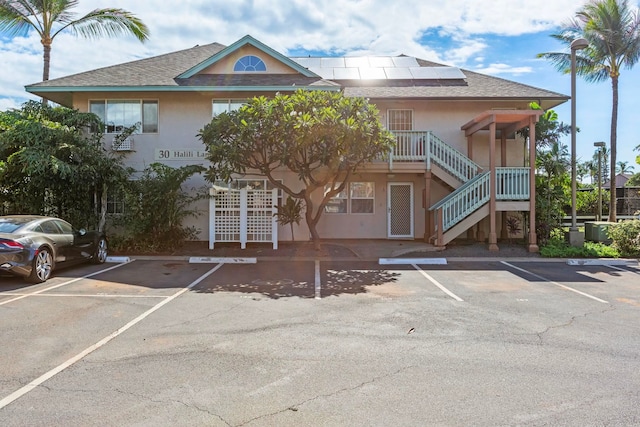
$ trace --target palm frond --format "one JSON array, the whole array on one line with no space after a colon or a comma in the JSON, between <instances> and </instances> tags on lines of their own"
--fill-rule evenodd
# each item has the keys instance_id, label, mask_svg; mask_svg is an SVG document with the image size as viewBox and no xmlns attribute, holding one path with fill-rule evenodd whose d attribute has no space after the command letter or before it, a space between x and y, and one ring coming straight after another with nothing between
<instances>
[{"instance_id":1,"label":"palm frond","mask_svg":"<svg viewBox=\"0 0 640 427\"><path fill-rule=\"evenodd\" d=\"M141 20L131 13L125 10L116 8L107 8L103 9L97 9L76 20L69 23L55 33L56 34L66 29L70 30L74 34L90 39L95 39L107 36L112 37L129 34L134 35L139 41L146 41L149 36L149 30L145 24Z\"/></svg>"},{"instance_id":2,"label":"palm frond","mask_svg":"<svg viewBox=\"0 0 640 427\"><path fill-rule=\"evenodd\" d=\"M40 33L42 28L39 24L38 14L33 5L28 0L0 0L0 32L5 32L9 37L20 36L26 36L31 29L35 29Z\"/></svg>"}]
</instances>

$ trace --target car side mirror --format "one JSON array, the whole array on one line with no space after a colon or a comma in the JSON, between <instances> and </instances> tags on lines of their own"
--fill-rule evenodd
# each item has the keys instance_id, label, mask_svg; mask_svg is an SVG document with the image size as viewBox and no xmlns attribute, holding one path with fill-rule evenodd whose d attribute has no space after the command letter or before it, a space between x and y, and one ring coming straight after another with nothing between
<instances>
[{"instance_id":1,"label":"car side mirror","mask_svg":"<svg viewBox=\"0 0 640 427\"><path fill-rule=\"evenodd\" d=\"M82 228L78 230L78 234L81 236L83 236L87 234L87 233L86 229Z\"/></svg>"}]
</instances>

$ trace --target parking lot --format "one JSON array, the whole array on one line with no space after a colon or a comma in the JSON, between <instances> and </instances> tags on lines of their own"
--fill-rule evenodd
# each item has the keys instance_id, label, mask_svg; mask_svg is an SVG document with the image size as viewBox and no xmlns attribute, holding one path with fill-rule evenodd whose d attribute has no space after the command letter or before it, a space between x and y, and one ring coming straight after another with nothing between
<instances>
[{"instance_id":1,"label":"parking lot","mask_svg":"<svg viewBox=\"0 0 640 427\"><path fill-rule=\"evenodd\" d=\"M176 425L249 426L365 425L370 426L457 425L640 425L640 270L637 265L568 265L564 262L486 261L428 264L380 265L374 262L272 261L253 264L194 264L178 260L134 260L124 264L86 265L59 271L45 284L31 285L14 278L0 277L0 359L0 426Z\"/></svg>"}]
</instances>

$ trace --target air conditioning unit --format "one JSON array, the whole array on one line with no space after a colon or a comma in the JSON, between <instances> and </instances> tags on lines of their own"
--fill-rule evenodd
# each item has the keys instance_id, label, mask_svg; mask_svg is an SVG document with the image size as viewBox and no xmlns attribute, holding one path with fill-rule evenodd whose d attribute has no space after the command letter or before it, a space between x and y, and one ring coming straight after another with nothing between
<instances>
[{"instance_id":1,"label":"air conditioning unit","mask_svg":"<svg viewBox=\"0 0 640 427\"><path fill-rule=\"evenodd\" d=\"M133 149L134 141L132 137L129 137L124 140L120 142L119 142L115 140L112 142L112 150L115 151L132 151Z\"/></svg>"}]
</instances>

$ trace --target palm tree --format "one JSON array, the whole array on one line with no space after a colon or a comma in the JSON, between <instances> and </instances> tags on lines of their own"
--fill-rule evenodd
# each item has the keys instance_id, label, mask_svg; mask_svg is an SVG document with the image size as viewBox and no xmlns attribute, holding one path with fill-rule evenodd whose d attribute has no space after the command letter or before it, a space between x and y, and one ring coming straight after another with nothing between
<instances>
[{"instance_id":1,"label":"palm tree","mask_svg":"<svg viewBox=\"0 0 640 427\"><path fill-rule=\"evenodd\" d=\"M51 47L55 37L62 32L67 30L75 35L91 39L107 36L115 36L125 34L132 34L142 42L148 39L149 31L145 24L131 13L123 9L113 8L96 9L79 18L70 10L78 5L78 0L0 0L0 33L5 32L10 36L26 35L31 30L35 30L40 37L43 48L43 81L49 80L50 58Z\"/></svg>"},{"instance_id":2,"label":"palm tree","mask_svg":"<svg viewBox=\"0 0 640 427\"><path fill-rule=\"evenodd\" d=\"M631 173L634 169L634 167L630 165L628 161L618 161L617 164L617 173L622 174L626 174Z\"/></svg>"},{"instance_id":3,"label":"palm tree","mask_svg":"<svg viewBox=\"0 0 640 427\"><path fill-rule=\"evenodd\" d=\"M617 149L618 91L618 81L622 68L632 68L640 58L640 16L637 10L630 7L628 0L590 0L577 12L576 16L561 28L560 32L551 36L569 46L577 38L585 38L589 43L588 48L576 52L576 74L582 76L589 82L600 82L610 78L612 86L612 108L610 138L611 159L610 160L611 176L615 176ZM548 59L562 72L569 73L571 69L571 57L569 53L550 52L537 55ZM615 206L615 180L611 179L610 206ZM610 209L609 221L616 222L616 209Z\"/></svg>"}]
</instances>

